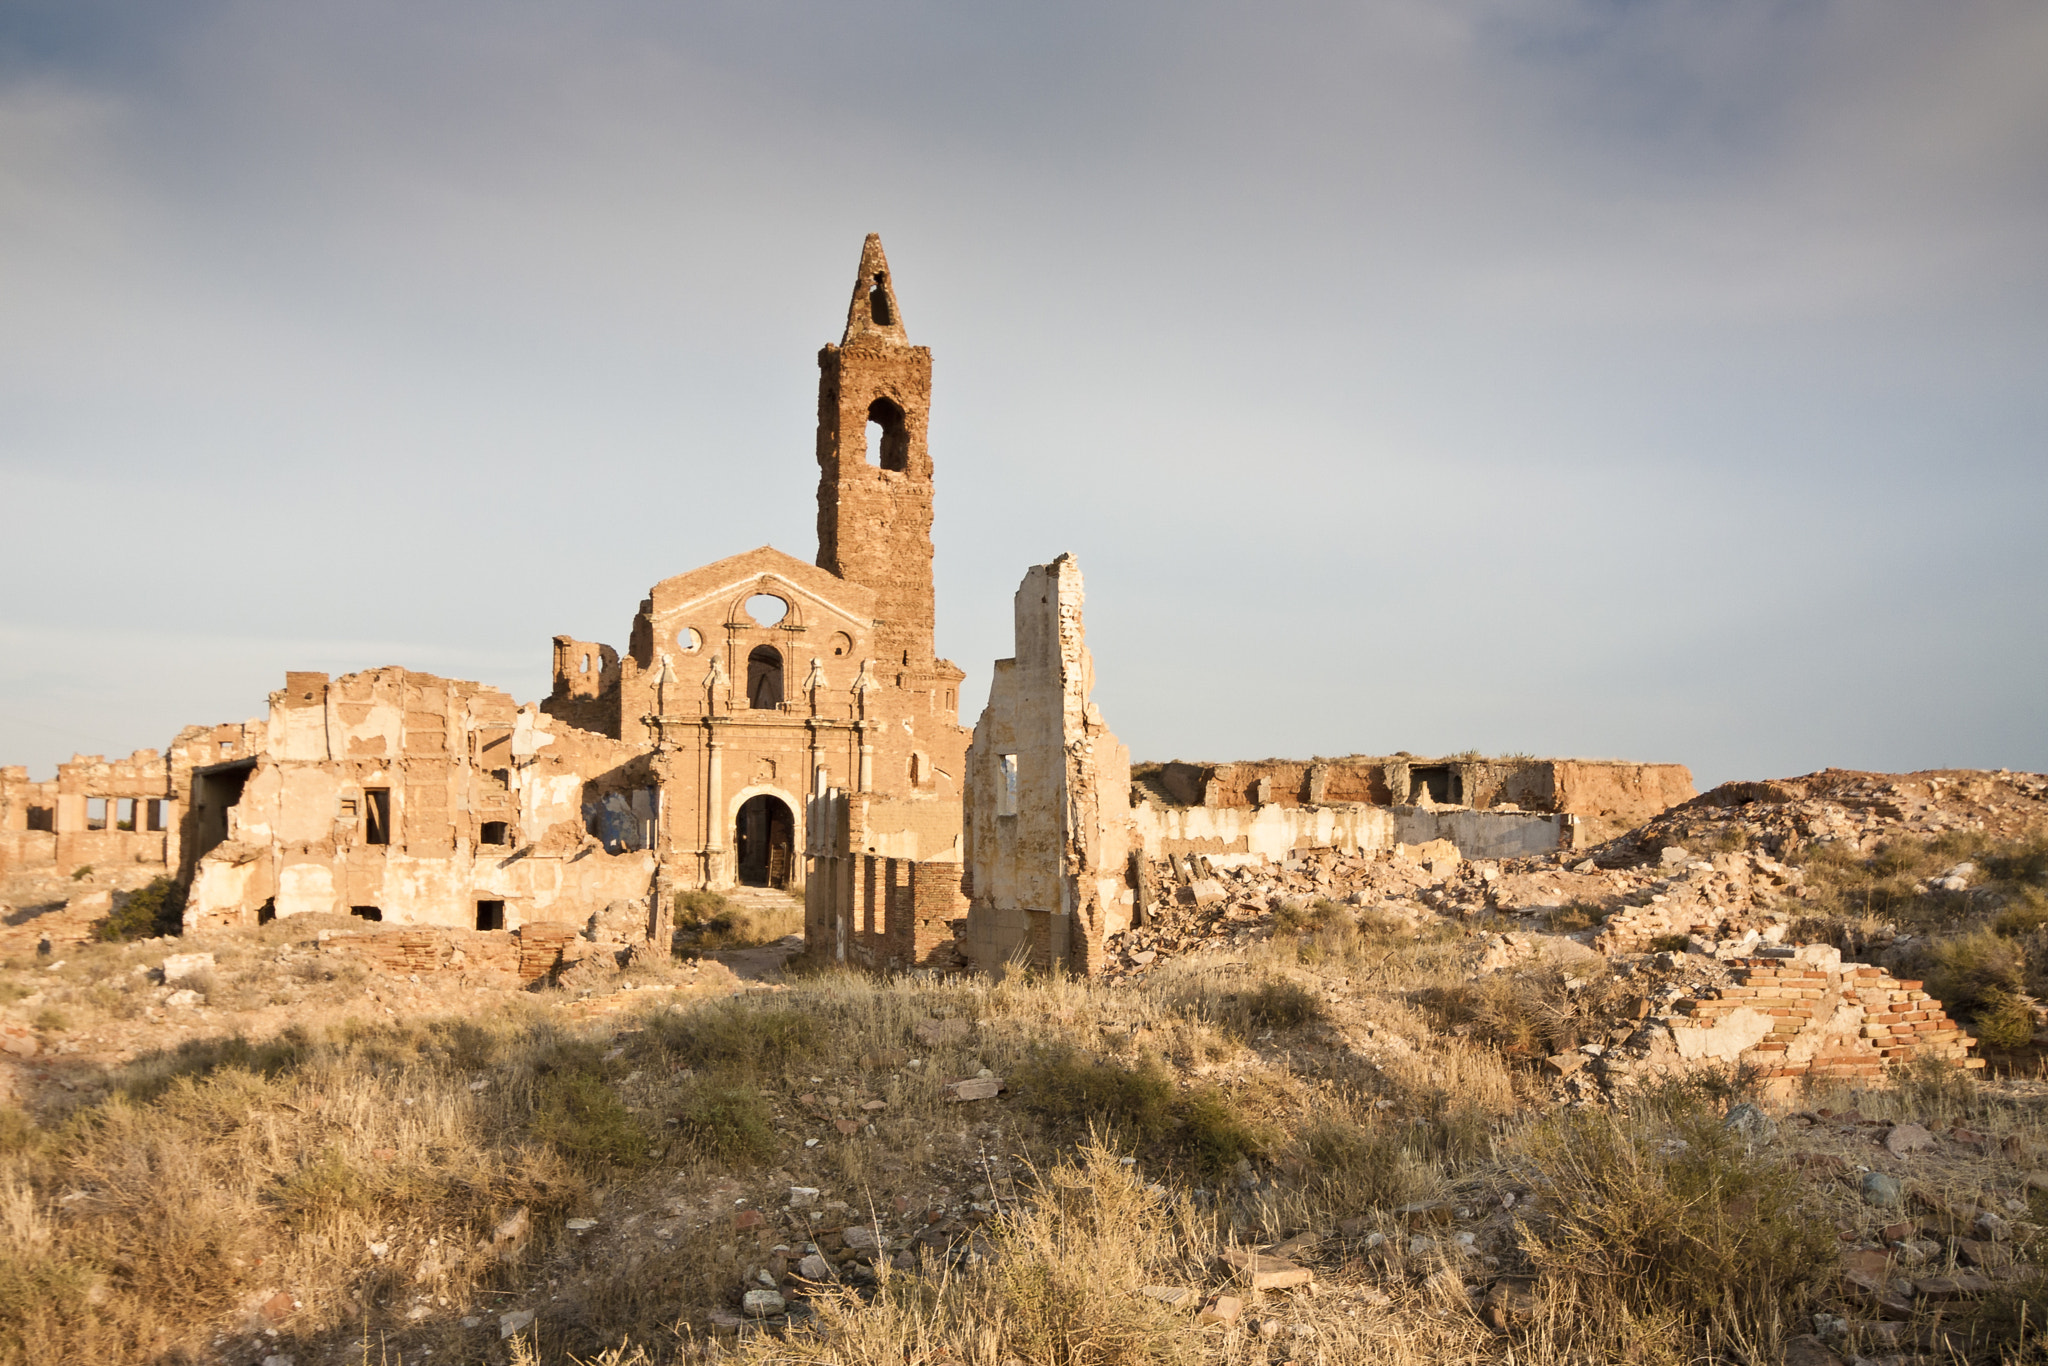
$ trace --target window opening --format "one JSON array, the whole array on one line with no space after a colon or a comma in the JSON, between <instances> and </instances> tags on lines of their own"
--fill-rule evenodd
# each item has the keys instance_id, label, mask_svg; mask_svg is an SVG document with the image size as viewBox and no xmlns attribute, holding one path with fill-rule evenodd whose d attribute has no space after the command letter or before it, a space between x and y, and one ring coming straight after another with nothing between
<instances>
[{"instance_id":1,"label":"window opening","mask_svg":"<svg viewBox=\"0 0 2048 1366\"><path fill-rule=\"evenodd\" d=\"M505 929L505 902L501 900L479 900L476 905L475 928L480 931L496 931Z\"/></svg>"},{"instance_id":2,"label":"window opening","mask_svg":"<svg viewBox=\"0 0 2048 1366\"><path fill-rule=\"evenodd\" d=\"M501 846L507 843L508 822L500 821L487 821L482 823L480 831L480 842L485 845Z\"/></svg>"},{"instance_id":3,"label":"window opening","mask_svg":"<svg viewBox=\"0 0 2048 1366\"><path fill-rule=\"evenodd\" d=\"M889 303L885 273L875 273L869 297L871 319L878 325L886 327L893 325L893 313Z\"/></svg>"},{"instance_id":4,"label":"window opening","mask_svg":"<svg viewBox=\"0 0 2048 1366\"><path fill-rule=\"evenodd\" d=\"M844 632L838 632L831 638L831 654L835 657L843 657L851 653L852 641L850 636Z\"/></svg>"},{"instance_id":5,"label":"window opening","mask_svg":"<svg viewBox=\"0 0 2048 1366\"><path fill-rule=\"evenodd\" d=\"M867 455L869 462L885 470L903 472L908 470L908 448L907 427L903 410L889 398L876 398L869 408L867 434Z\"/></svg>"},{"instance_id":6,"label":"window opening","mask_svg":"<svg viewBox=\"0 0 2048 1366\"><path fill-rule=\"evenodd\" d=\"M763 593L750 596L744 604L746 613L758 625L765 627L779 625L789 613L788 603L776 595Z\"/></svg>"},{"instance_id":7,"label":"window opening","mask_svg":"<svg viewBox=\"0 0 2048 1366\"><path fill-rule=\"evenodd\" d=\"M383 918L380 907L374 906L350 906L350 915L368 921L381 922Z\"/></svg>"},{"instance_id":8,"label":"window opening","mask_svg":"<svg viewBox=\"0 0 2048 1366\"><path fill-rule=\"evenodd\" d=\"M686 653L694 653L702 647L702 636L692 628L685 626L678 630L675 638L679 649Z\"/></svg>"},{"instance_id":9,"label":"window opening","mask_svg":"<svg viewBox=\"0 0 2048 1366\"><path fill-rule=\"evenodd\" d=\"M1412 771L1411 801L1426 791L1431 802L1440 805L1463 805L1462 777L1451 765L1415 767Z\"/></svg>"},{"instance_id":10,"label":"window opening","mask_svg":"<svg viewBox=\"0 0 2048 1366\"><path fill-rule=\"evenodd\" d=\"M88 797L87 802L87 830L106 830L108 824L107 817L108 799L103 797Z\"/></svg>"},{"instance_id":11,"label":"window opening","mask_svg":"<svg viewBox=\"0 0 2048 1366\"><path fill-rule=\"evenodd\" d=\"M587 652L582 655L581 671L584 675L590 673L591 659L590 655Z\"/></svg>"},{"instance_id":12,"label":"window opening","mask_svg":"<svg viewBox=\"0 0 2048 1366\"><path fill-rule=\"evenodd\" d=\"M146 806L147 831L162 832L167 829L167 799L148 799Z\"/></svg>"},{"instance_id":13,"label":"window opening","mask_svg":"<svg viewBox=\"0 0 2048 1366\"><path fill-rule=\"evenodd\" d=\"M136 818L136 801L132 798L117 799L115 813L117 829L133 832L138 829Z\"/></svg>"},{"instance_id":14,"label":"window opening","mask_svg":"<svg viewBox=\"0 0 2048 1366\"><path fill-rule=\"evenodd\" d=\"M997 815L1002 816L1013 816L1017 814L1017 801L1019 780L1018 771L1018 755L1006 754L1000 757Z\"/></svg>"},{"instance_id":15,"label":"window opening","mask_svg":"<svg viewBox=\"0 0 2048 1366\"><path fill-rule=\"evenodd\" d=\"M391 845L391 798L389 789L364 789L365 828L365 843L373 845Z\"/></svg>"},{"instance_id":16,"label":"window opening","mask_svg":"<svg viewBox=\"0 0 2048 1366\"><path fill-rule=\"evenodd\" d=\"M276 919L276 907L274 898L265 901L258 909L256 915L256 922L259 926L271 923Z\"/></svg>"},{"instance_id":17,"label":"window opening","mask_svg":"<svg viewBox=\"0 0 2048 1366\"><path fill-rule=\"evenodd\" d=\"M747 693L750 707L757 709L777 708L784 700L783 665L781 655L774 647L764 645L753 648L748 658L748 674Z\"/></svg>"}]
</instances>

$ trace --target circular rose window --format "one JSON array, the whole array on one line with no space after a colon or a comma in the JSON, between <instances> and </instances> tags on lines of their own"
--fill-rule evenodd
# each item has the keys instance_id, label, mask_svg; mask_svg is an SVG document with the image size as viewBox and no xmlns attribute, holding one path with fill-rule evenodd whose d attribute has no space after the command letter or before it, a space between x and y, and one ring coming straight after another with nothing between
<instances>
[{"instance_id":1,"label":"circular rose window","mask_svg":"<svg viewBox=\"0 0 2048 1366\"><path fill-rule=\"evenodd\" d=\"M693 653L700 649L702 644L702 637L697 631L686 626L680 629L676 635L676 643L681 650L686 653Z\"/></svg>"}]
</instances>

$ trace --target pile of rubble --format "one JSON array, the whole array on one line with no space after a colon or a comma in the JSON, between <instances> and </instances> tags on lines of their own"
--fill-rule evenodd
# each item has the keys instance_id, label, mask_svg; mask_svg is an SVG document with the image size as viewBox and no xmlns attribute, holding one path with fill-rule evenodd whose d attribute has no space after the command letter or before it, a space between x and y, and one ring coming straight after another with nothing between
<instances>
[{"instance_id":1,"label":"pile of rubble","mask_svg":"<svg viewBox=\"0 0 2048 1366\"><path fill-rule=\"evenodd\" d=\"M1634 886L1623 906L1609 915L1593 943L1604 954L1634 954L1677 948L1729 958L1747 955L1760 943L1780 944L1787 934L1790 921L1782 906L1802 891L1801 873L1761 853L1722 853L1705 860L1690 860L1683 849L1672 847L1658 865L1667 875Z\"/></svg>"},{"instance_id":2,"label":"pile of rubble","mask_svg":"<svg viewBox=\"0 0 2048 1366\"><path fill-rule=\"evenodd\" d=\"M1997 839L2017 839L2048 825L2048 776L2001 771L1937 770L1898 775L1829 769L1795 779L1727 783L1667 811L1634 830L1589 852L1599 867L1618 867L1657 861L1670 846L1698 850L1741 843L1784 859L1809 844L1838 843L1867 854L1885 839L1899 835L1929 836L1951 831L1978 832Z\"/></svg>"}]
</instances>

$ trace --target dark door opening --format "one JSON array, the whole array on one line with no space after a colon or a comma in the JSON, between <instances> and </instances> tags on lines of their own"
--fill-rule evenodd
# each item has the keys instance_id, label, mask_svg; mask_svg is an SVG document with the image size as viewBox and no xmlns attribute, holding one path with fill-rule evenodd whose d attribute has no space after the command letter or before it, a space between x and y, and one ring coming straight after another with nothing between
<instances>
[{"instance_id":1,"label":"dark door opening","mask_svg":"<svg viewBox=\"0 0 2048 1366\"><path fill-rule=\"evenodd\" d=\"M225 840L228 833L228 810L239 803L255 761L249 759L197 770L193 778L193 808L197 835L195 857L202 857Z\"/></svg>"},{"instance_id":2,"label":"dark door opening","mask_svg":"<svg viewBox=\"0 0 2048 1366\"><path fill-rule=\"evenodd\" d=\"M742 885L783 888L788 887L793 853L794 819L789 807L777 798L761 793L741 805L736 822L735 845L738 856L738 877Z\"/></svg>"},{"instance_id":3,"label":"dark door opening","mask_svg":"<svg viewBox=\"0 0 2048 1366\"><path fill-rule=\"evenodd\" d=\"M1411 801L1425 790L1431 802L1438 805L1463 805L1462 777L1455 768L1447 766L1418 766L1411 771L1412 780Z\"/></svg>"}]
</instances>

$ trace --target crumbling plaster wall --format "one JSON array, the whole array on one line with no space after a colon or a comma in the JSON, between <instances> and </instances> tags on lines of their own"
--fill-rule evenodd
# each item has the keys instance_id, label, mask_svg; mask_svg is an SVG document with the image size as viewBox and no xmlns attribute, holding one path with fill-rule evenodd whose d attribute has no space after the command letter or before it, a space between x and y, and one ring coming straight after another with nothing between
<instances>
[{"instance_id":1,"label":"crumbling plaster wall","mask_svg":"<svg viewBox=\"0 0 2048 1366\"><path fill-rule=\"evenodd\" d=\"M643 750L575 729L484 686L387 668L329 679L323 674L293 672L273 695L265 740L226 815L223 840L195 853L187 925L248 924L266 914L339 913L373 906L385 922L473 927L479 900L503 902L503 929L536 919L582 919L610 901L648 899L656 860L644 847L610 854L585 828L586 808L614 791L644 789L651 780Z\"/></svg>"},{"instance_id":2,"label":"crumbling plaster wall","mask_svg":"<svg viewBox=\"0 0 2048 1366\"><path fill-rule=\"evenodd\" d=\"M1557 814L1350 804L1237 807L1179 807L1141 800L1133 812L1137 839L1148 859L1202 854L1219 868L1279 861L1306 849L1333 849L1350 854L1389 851L1398 843L1421 845L1437 839L1450 840L1466 858L1505 858L1546 853L1571 845L1575 818Z\"/></svg>"},{"instance_id":3,"label":"crumbling plaster wall","mask_svg":"<svg viewBox=\"0 0 2048 1366\"><path fill-rule=\"evenodd\" d=\"M964 841L969 893L965 949L977 964L996 971L1017 957L1036 967L1090 973L1100 968L1104 938L1129 926L1134 909L1129 866L1138 839L1131 812L1128 752L1110 732L1092 701L1093 665L1084 643L1082 574L1070 555L1029 569L1014 601L1015 656L996 663L988 702L969 746Z\"/></svg>"}]
</instances>

